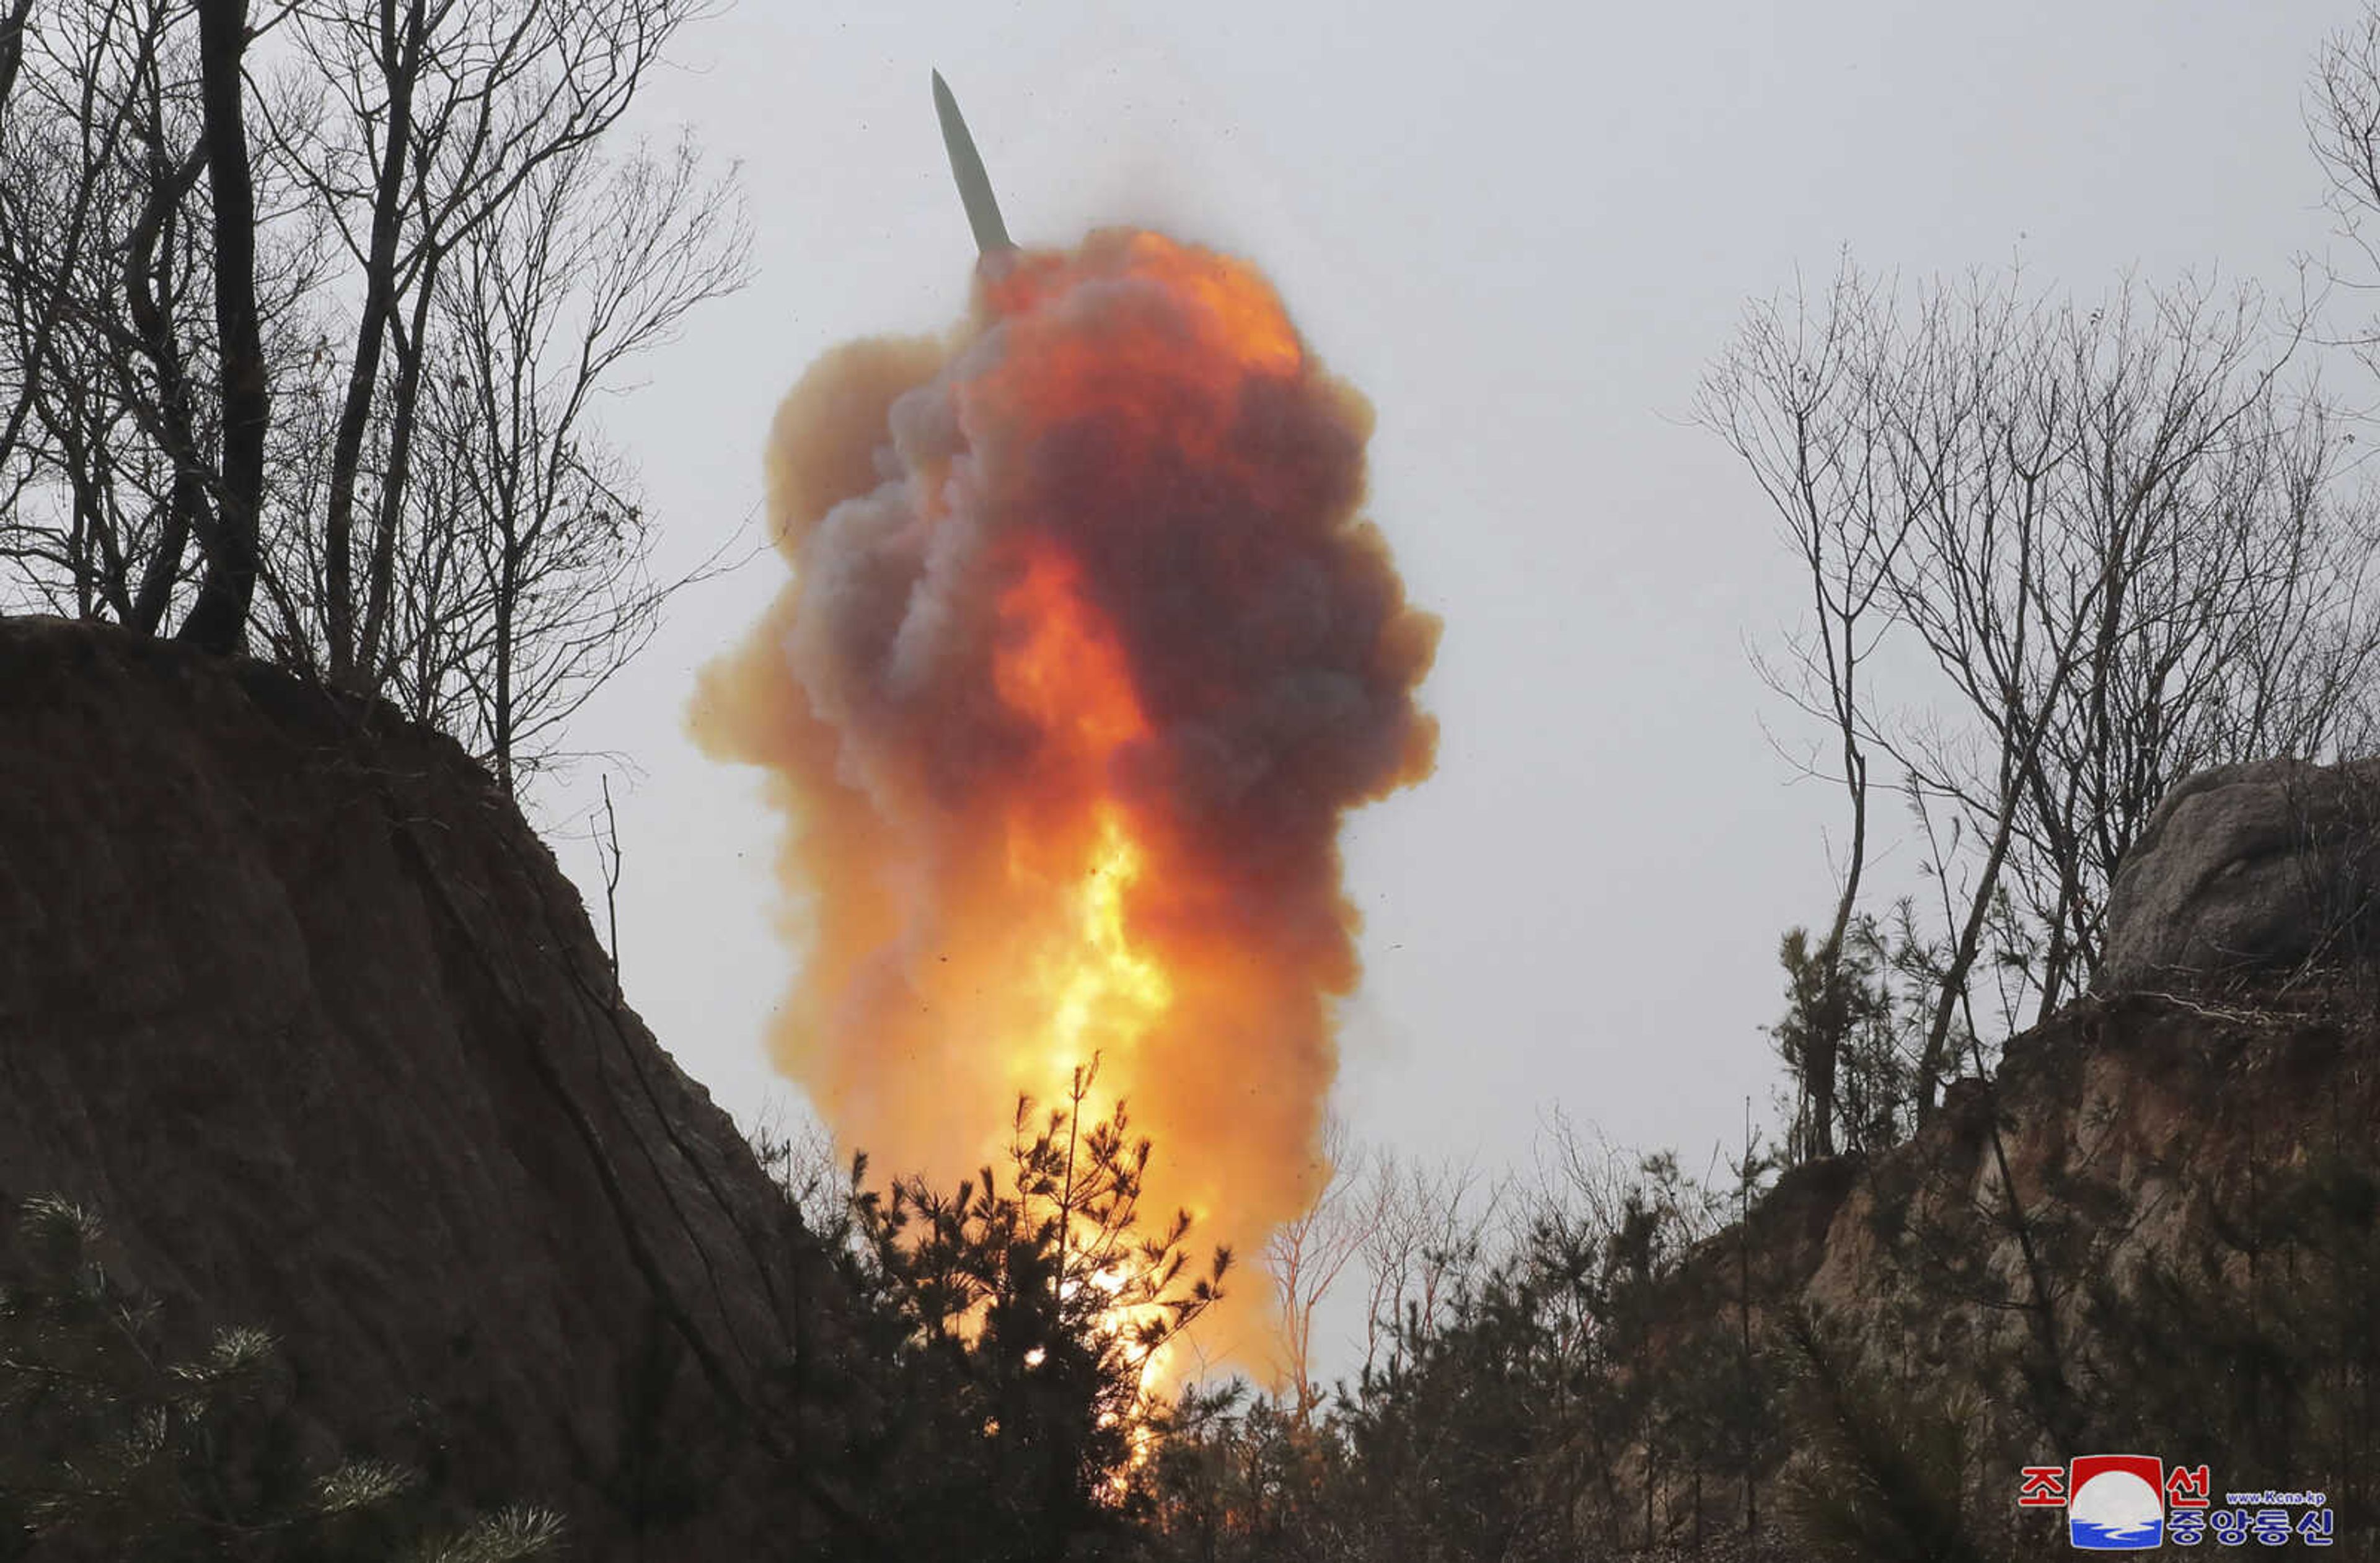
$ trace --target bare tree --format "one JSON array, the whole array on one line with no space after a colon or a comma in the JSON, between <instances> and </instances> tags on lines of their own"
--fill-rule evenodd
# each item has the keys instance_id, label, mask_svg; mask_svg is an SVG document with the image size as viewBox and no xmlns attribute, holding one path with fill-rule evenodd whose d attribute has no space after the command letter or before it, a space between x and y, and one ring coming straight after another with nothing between
<instances>
[{"instance_id":1,"label":"bare tree","mask_svg":"<svg viewBox=\"0 0 2380 1563\"><path fill-rule=\"evenodd\" d=\"M416 696L486 757L508 793L517 767L544 757L552 732L648 639L661 603L682 581L655 585L644 574L652 535L628 468L592 428L591 401L624 361L668 338L690 308L742 285L747 247L739 212L721 185L705 177L690 143L605 165L585 148L550 159L530 176L506 211L466 235L454 252L435 321L446 367L426 402L425 456L458 507L440 518L432 538L459 544L466 568L434 558L424 563L447 584L416 579L374 680L395 682L425 655L425 638L473 649L434 660L455 675L445 690Z\"/></svg>"},{"instance_id":2,"label":"bare tree","mask_svg":"<svg viewBox=\"0 0 2380 1563\"><path fill-rule=\"evenodd\" d=\"M1797 1083L1815 1155L1833 1154L1838 1058L1852 1024L1846 957L1867 857L1869 760L1863 738L1863 666L1889 601L1880 604L1912 522L1908 511L1893 503L1882 443L1865 419L1888 395L1866 379L1890 364L1891 347L1869 334L1891 329L1890 316L1877 308L1877 286L1845 265L1822 314L1758 305L1699 394L1698 415L1748 466L1806 572L1812 617L1804 632L1787 643L1787 666L1762 669L1770 686L1827 723L1851 820L1833 918L1812 959L1819 994L1808 1016Z\"/></svg>"},{"instance_id":3,"label":"bare tree","mask_svg":"<svg viewBox=\"0 0 2380 1563\"><path fill-rule=\"evenodd\" d=\"M1362 1246L1366 1283L1366 1367L1394 1366L1403 1336L1427 1331L1441 1324L1460 1285L1483 1255L1482 1239L1509 1196L1505 1181L1486 1179L1474 1162L1429 1168L1381 1153L1373 1158L1368 1185L1360 1203L1378 1211Z\"/></svg>"},{"instance_id":4,"label":"bare tree","mask_svg":"<svg viewBox=\"0 0 2380 1563\"><path fill-rule=\"evenodd\" d=\"M330 215L359 274L362 297L332 442L322 525L321 635L332 678L375 690L375 640L390 609L397 542L439 273L448 256L510 211L544 165L586 150L616 123L673 35L702 8L697 0L382 0L368 6L301 0L291 6L291 42L318 94L272 126L272 150ZM370 516L370 533L361 602L354 580L359 517ZM374 491L366 488L367 447L379 418Z\"/></svg>"},{"instance_id":5,"label":"bare tree","mask_svg":"<svg viewBox=\"0 0 2380 1563\"><path fill-rule=\"evenodd\" d=\"M2260 296L2122 285L2096 308L2032 294L2017 274L1921 289L1912 309L1848 270L1824 302L1758 309L1706 386L1702 412L1749 464L1812 575L1814 616L1786 686L1830 724L1859 844L1866 842L1865 750L1890 757L1935 849L1944 926L1917 1068L1920 1111L1930 1111L1958 1036L1978 1036L1978 978L2005 984L2004 1027L2024 1000L2045 1014L2096 969L2112 874L2165 789L2189 770L2227 759L2324 750L2362 699L2380 638L2365 583L2374 539L2363 507L2338 484L2342 430L2318 395L2280 382L2298 338L2265 328ZM1887 669L1885 685L1854 682L1863 664Z\"/></svg>"},{"instance_id":6,"label":"bare tree","mask_svg":"<svg viewBox=\"0 0 2380 1563\"><path fill-rule=\"evenodd\" d=\"M747 237L730 180L706 176L690 145L610 156L602 143L698 0L286 0L267 11L155 0L40 8L0 0L0 563L11 598L134 628L228 650L254 634L266 655L453 728L512 786L516 769L552 753L560 721L644 643L673 583L646 577L650 535L628 460L602 439L592 407L633 357L670 337L689 309L743 282Z\"/></svg>"},{"instance_id":7,"label":"bare tree","mask_svg":"<svg viewBox=\"0 0 2380 1563\"><path fill-rule=\"evenodd\" d=\"M48 607L83 617L112 617L153 634L197 507L212 503L213 394L212 332L205 330L212 274L200 260L207 223L195 202L207 168L198 68L187 42L171 37L165 0L116 1L19 25L11 52L16 103L0 128L0 289L7 312L0 342L0 474L6 475L0 542L14 576Z\"/></svg>"},{"instance_id":8,"label":"bare tree","mask_svg":"<svg viewBox=\"0 0 2380 1563\"><path fill-rule=\"evenodd\" d=\"M27 20L31 11L32 0L9 0L5 9L0 11L0 124L5 124L7 103L20 67Z\"/></svg>"},{"instance_id":9,"label":"bare tree","mask_svg":"<svg viewBox=\"0 0 2380 1563\"><path fill-rule=\"evenodd\" d=\"M225 655L240 646L257 579L269 396L256 285L257 212L246 124L244 64L249 42L246 0L198 0L199 50L203 122L203 153L211 188L213 301L218 353L221 456L212 520L201 536L208 566L180 635L203 649Z\"/></svg>"},{"instance_id":10,"label":"bare tree","mask_svg":"<svg viewBox=\"0 0 2380 1563\"><path fill-rule=\"evenodd\" d=\"M2380 7L2368 7L2358 22L2331 35L2318 54L2305 118L2312 148L2327 183L2326 199L2341 236L2360 258L2360 265L2332 266L2330 281L2353 303L2380 286L2380 233L2374 225L2380 213ZM2380 360L2380 324L2368 317L2350 321L2340 338L2370 369Z\"/></svg>"},{"instance_id":11,"label":"bare tree","mask_svg":"<svg viewBox=\"0 0 2380 1563\"><path fill-rule=\"evenodd\" d=\"M1304 1212L1277 1229L1268 1241L1264 1259L1281 1319L1281 1375L1293 1387L1292 1415L1300 1427L1309 1426L1322 1394L1316 1374L1315 1333L1319 1311L1349 1266L1373 1242L1388 1216L1390 1182L1368 1175L1376 1157L1353 1146L1343 1121L1334 1116L1326 1122L1322 1156L1329 1169L1326 1183Z\"/></svg>"}]
</instances>

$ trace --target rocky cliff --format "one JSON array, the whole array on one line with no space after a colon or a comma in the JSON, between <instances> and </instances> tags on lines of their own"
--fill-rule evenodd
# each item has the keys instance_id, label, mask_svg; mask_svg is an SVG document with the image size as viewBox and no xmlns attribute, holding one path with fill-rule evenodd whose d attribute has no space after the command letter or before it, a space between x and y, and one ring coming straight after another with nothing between
<instances>
[{"instance_id":1,"label":"rocky cliff","mask_svg":"<svg viewBox=\"0 0 2380 1563\"><path fill-rule=\"evenodd\" d=\"M1756 1218L1781 1291L1819 1304L1876 1363L1921 1373L1948 1361L1998 1355L2013 1363L2030 1349L2037 1299L2024 1248L2032 1243L2061 1346L2071 1359L2089 1356L2093 1284L2129 1285L2148 1264L2194 1267L2213 1245L2246 1261L2260 1201L2277 1214L2296 1181L2341 1158L2368 1165L2380 1113L2380 1038L2361 999L2327 983L2302 990L2229 994L2219 1000L2147 992L2088 998L2010 1042L1990 1090L1964 1081L1935 1121L1911 1142L1865 1167L1847 1160L1797 1169Z\"/></svg>"},{"instance_id":2,"label":"rocky cliff","mask_svg":"<svg viewBox=\"0 0 2380 1563\"><path fill-rule=\"evenodd\" d=\"M2012 1508L2020 1467L2100 1449L2143 1450L2210 1465L2218 1484L2327 1491L2338 1511L2340 1556L2374 1556L2379 1488L2364 1457L2380 1433L2380 971L2372 937L2380 838L2380 768L2277 762L2214 770L2175 788L2119 873L2096 989L2008 1043L1991 1080L1962 1079L1914 1137L1875 1158L1837 1157L1791 1169L1749 1219L1699 1251L1678 1285L1682 1318L1733 1313L1748 1281L1755 1320L1801 1312L1895 1403L1959 1424L1970 1502L1988 1533L2006 1524L2015 1556L2050 1534Z\"/></svg>"},{"instance_id":3,"label":"rocky cliff","mask_svg":"<svg viewBox=\"0 0 2380 1563\"><path fill-rule=\"evenodd\" d=\"M116 1271L171 1302L191 1329L220 1321L264 1326L283 1341L305 1418L322 1439L427 1468L468 1504L538 1501L565 1512L578 1557L782 1557L820 1524L820 1495L786 1484L802 1464L768 1398L822 1332L829 1284L789 1211L729 1121L624 1005L577 895L515 810L452 743L250 662L219 662L89 626L0 620L0 1198L55 1191L103 1213Z\"/></svg>"}]
</instances>

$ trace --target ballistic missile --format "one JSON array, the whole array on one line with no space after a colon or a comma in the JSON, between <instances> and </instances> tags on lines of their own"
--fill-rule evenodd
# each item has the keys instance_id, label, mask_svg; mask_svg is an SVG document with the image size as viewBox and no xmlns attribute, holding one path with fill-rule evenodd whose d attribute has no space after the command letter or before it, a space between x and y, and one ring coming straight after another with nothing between
<instances>
[{"instance_id":1,"label":"ballistic missile","mask_svg":"<svg viewBox=\"0 0 2380 1563\"><path fill-rule=\"evenodd\" d=\"M950 163L980 255L1014 248L999 211L984 164L953 97L938 69L932 73L933 98Z\"/></svg>"}]
</instances>

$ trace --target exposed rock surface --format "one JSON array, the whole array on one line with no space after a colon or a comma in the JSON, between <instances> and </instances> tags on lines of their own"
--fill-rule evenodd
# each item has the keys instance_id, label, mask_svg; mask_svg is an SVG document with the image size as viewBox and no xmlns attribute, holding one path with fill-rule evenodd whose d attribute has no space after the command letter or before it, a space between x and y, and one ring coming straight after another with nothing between
<instances>
[{"instance_id":1,"label":"exposed rock surface","mask_svg":"<svg viewBox=\"0 0 2380 1563\"><path fill-rule=\"evenodd\" d=\"M1787 1275L1798 1292L1856 1327L1864 1350L1882 1360L1927 1361L1950 1336L1972 1329L2020 1330L2031 1290L2003 1188L2000 1153L2046 1263L2055 1268L2062 1303L2077 1304L2091 1276L2125 1277L2145 1257L2179 1260L2215 1229L2216 1207L2337 1151L2368 1158L2372 1125L2380 1120L2380 1050L2369 1012L2320 989L2222 1007L2147 992L2082 1000L2008 1045L1991 1090L1952 1104L1910 1143L1840 1181L1819 1242L1801 1245ZM2004 1304L1963 1310L1920 1304L1911 1270L1924 1265L1954 1266L1968 1294Z\"/></svg>"},{"instance_id":2,"label":"exposed rock surface","mask_svg":"<svg viewBox=\"0 0 2380 1563\"><path fill-rule=\"evenodd\" d=\"M2216 767L2183 781L2164 799L2124 859L2110 892L2106 946L2095 987L2102 992L2192 985L2208 976L2289 967L2362 951L2373 931L2373 901L2380 884L2380 760L2322 767L2291 759Z\"/></svg>"},{"instance_id":3,"label":"exposed rock surface","mask_svg":"<svg viewBox=\"0 0 2380 1563\"><path fill-rule=\"evenodd\" d=\"M642 1509L641 1558L771 1557L819 1521L750 1413L819 1324L830 1280L733 1125L622 1005L577 895L516 813L451 742L252 663L217 663L103 629L0 620L0 1197L58 1191L103 1214L120 1273L231 1322L262 1324L281 1337L310 1418L373 1450L442 1471L469 1503L540 1501L566 1512L578 1557L626 1557ZM657 1460L683 1510L655 1498Z\"/></svg>"},{"instance_id":4,"label":"exposed rock surface","mask_svg":"<svg viewBox=\"0 0 2380 1563\"><path fill-rule=\"evenodd\" d=\"M2112 891L2104 962L2094 992L2006 1043L1994 1078L1953 1080L1929 1124L1874 1161L1846 1156L1791 1168L1751 1215L1749 1237L1730 1230L1696 1261L1707 1279L1731 1264L1754 1265L1753 1293L1775 1305L1807 1302L1845 1326L1873 1365L1936 1363L1979 1354L1960 1337L2027 1329L2034 1294L2011 1210L2022 1212L2070 1310L2093 1277L2125 1277L2145 1258L2178 1262L2215 1227L2218 1204L2336 1154L2368 1162L2380 1113L2380 999L2367 964L2380 928L2380 759L2328 767L2282 759L2215 768L2188 779L2167 795L2122 865ZM1974 1305L1943 1307L1949 1293Z\"/></svg>"},{"instance_id":5,"label":"exposed rock surface","mask_svg":"<svg viewBox=\"0 0 2380 1563\"><path fill-rule=\"evenodd\" d=\"M2150 991L2085 998L2010 1043L1991 1086L1965 1080L1914 1138L1869 1161L1848 1156L1792 1168L1751 1214L1747 1231L1727 1230L1698 1251L1677 1281L1676 1339L1689 1349L1713 1320L1732 1329L1746 1279L1755 1325L1806 1309L1820 1320L1823 1336L1876 1383L1911 1386L1916 1399L1960 1418L1973 1460L1966 1485L1977 1516L2010 1516L2020 1469L2093 1447L2198 1448L2242 1485L2237 1450L2204 1447L2204 1426L2144 1426L2150 1405L2129 1397L2098 1329L2101 1289L2130 1298L2152 1271L2204 1283L2216 1264L2232 1286L2249 1272L2252 1223L2296 1210L2325 1167L2373 1165L2373 1126L2380 1121L2380 1023L2362 991L2317 979L2283 991L2231 993L2219 1002ZM2045 1359L2044 1321L2071 1392L2064 1447L2034 1420L2058 1402L2035 1387L2032 1411L2017 1404ZM2346 1476L2323 1450L2311 1450L2286 1474L2295 1483L2338 1492ZM2046 1543L2052 1528L2037 1524L2012 1532L2012 1557ZM2379 1556L2369 1533L2350 1538L2341 1513L2341 1557ZM2295 1282L2307 1299L2339 1277L2312 1266ZM2355 1304L2325 1292L2338 1310L2324 1327L2355 1328ZM2202 1416L2226 1388L2217 1368L2204 1378ZM2218 1364L2231 1345L2210 1339L2197 1343Z\"/></svg>"}]
</instances>

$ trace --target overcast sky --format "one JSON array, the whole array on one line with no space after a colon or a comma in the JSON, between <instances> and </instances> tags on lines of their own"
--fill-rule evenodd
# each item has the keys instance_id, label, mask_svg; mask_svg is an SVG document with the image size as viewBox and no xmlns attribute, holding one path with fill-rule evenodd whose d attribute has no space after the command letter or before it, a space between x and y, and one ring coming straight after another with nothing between
<instances>
[{"instance_id":1,"label":"overcast sky","mask_svg":"<svg viewBox=\"0 0 2380 1563\"><path fill-rule=\"evenodd\" d=\"M1760 1029L1779 1009L1779 932L1829 915L1828 798L1771 746L1811 737L1758 682L1746 655L1791 623L1798 585L1769 515L1718 440L1684 422L1696 381L1752 297L1828 276L1846 245L1864 266L1916 277L2022 260L2033 279L2095 294L2126 271L2286 279L2290 257L2328 242L2301 113L2313 52L2358 11L2349 0L2013 0L1953 7L1871 0L1683 6L1180 5L1106 7L745 3L688 31L645 105L653 134L687 123L718 158L740 161L757 229L757 285L702 312L607 416L664 522L663 567L693 563L755 515L762 436L778 398L822 347L863 333L941 331L963 310L973 251L929 106L929 67L952 81L1019 239L1072 243L1090 225L1142 222L1248 256L1268 270L1315 351L1376 401L1373 507L1415 597L1447 624L1426 701L1444 724L1439 775L1357 819L1347 880L1366 916L1364 987L1345 1009L1340 1107L1359 1139L1500 1166L1555 1106L1624 1144L1678 1146L1690 1169L1740 1135L1744 1095L1766 1121L1779 1072ZM753 774L705 761L683 734L694 670L741 635L783 576L767 553L678 600L654 647L578 721L576 744L610 751L625 860L619 933L629 997L680 1062L747 1122L774 1090L760 1036L790 966L771 923L774 830ZM580 815L601 762L550 798L544 821L565 866L602 899Z\"/></svg>"}]
</instances>

